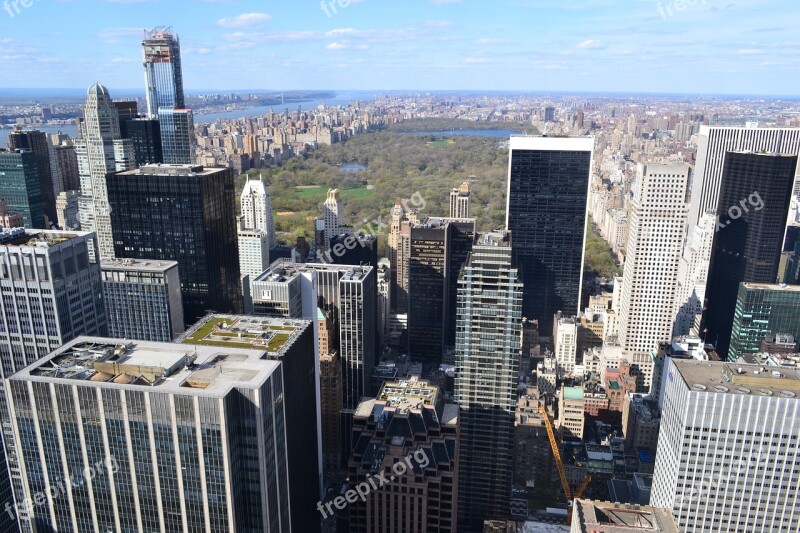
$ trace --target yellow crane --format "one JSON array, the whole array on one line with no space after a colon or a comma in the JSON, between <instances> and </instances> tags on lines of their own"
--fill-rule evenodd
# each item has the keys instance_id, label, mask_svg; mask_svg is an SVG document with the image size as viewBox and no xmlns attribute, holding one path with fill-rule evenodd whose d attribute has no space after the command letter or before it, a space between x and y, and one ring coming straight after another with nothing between
<instances>
[{"instance_id":1,"label":"yellow crane","mask_svg":"<svg viewBox=\"0 0 800 533\"><path fill-rule=\"evenodd\" d=\"M576 492L572 494L566 475L561 457L559 444L556 438L552 423L545 407L543 406L539 408L539 412L543 417L554 457L568 505L567 524L571 523L572 513L573 499L577 499L582 497L592 479L592 475L587 475L584 479Z\"/></svg>"}]
</instances>

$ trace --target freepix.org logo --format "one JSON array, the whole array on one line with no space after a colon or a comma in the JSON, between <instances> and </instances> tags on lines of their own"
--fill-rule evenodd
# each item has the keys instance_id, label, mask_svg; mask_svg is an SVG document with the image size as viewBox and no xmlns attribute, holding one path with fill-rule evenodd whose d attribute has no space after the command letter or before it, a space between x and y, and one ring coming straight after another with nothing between
<instances>
[{"instance_id":1,"label":"freepix.org logo","mask_svg":"<svg viewBox=\"0 0 800 533\"><path fill-rule=\"evenodd\" d=\"M34 1L38 2L39 0L4 0L3 8L8 14L12 18L21 13L20 7L29 8L33 5Z\"/></svg>"}]
</instances>

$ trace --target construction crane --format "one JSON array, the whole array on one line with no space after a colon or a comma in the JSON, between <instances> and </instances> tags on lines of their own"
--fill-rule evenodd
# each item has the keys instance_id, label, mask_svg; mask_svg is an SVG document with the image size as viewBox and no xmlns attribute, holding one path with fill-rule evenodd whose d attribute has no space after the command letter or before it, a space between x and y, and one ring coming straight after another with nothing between
<instances>
[{"instance_id":1,"label":"construction crane","mask_svg":"<svg viewBox=\"0 0 800 533\"><path fill-rule=\"evenodd\" d=\"M545 407L543 406L539 408L539 412L544 419L551 447L554 456L564 492L568 505L567 524L571 523L573 502L573 498L576 499L582 497L592 479L591 475L587 475L577 490L573 495L569 486L560 452L559 444L556 438L552 423Z\"/></svg>"}]
</instances>

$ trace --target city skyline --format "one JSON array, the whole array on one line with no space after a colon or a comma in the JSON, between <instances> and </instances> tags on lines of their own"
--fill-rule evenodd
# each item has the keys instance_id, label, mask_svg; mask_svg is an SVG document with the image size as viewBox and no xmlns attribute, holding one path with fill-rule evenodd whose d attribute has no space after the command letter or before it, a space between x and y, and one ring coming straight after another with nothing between
<instances>
[{"instance_id":1,"label":"city skyline","mask_svg":"<svg viewBox=\"0 0 800 533\"><path fill-rule=\"evenodd\" d=\"M199 1L190 13L178 13L179 7L160 0L115 1L107 0L82 4L66 2L22 4L10 1L0 16L0 63L5 67L7 87L84 87L99 79L112 90L141 86L141 42L145 28L171 23L181 40L186 90L233 90L250 87L319 87L342 91L357 85L363 90L455 90L584 91L589 87L598 92L667 93L786 94L800 67L800 59L791 29L797 25L800 9L784 0L726 2L715 0L687 2L600 0L537 3L515 0L503 0L499 6L455 0L435 0L385 5L372 0L305 2L300 11L297 6L266 5L253 1ZM37 44L55 36L70 44L57 50L44 48ZM85 31L68 35L60 29L80 22ZM530 33L530 24L545 19L548 24ZM125 26L107 24L107 20L125 20ZM386 80L404 80L393 87L386 87ZM773 13L781 12L781 24L776 26ZM32 72L24 67L32 62L40 66ZM740 76L744 69L758 75Z\"/></svg>"}]
</instances>

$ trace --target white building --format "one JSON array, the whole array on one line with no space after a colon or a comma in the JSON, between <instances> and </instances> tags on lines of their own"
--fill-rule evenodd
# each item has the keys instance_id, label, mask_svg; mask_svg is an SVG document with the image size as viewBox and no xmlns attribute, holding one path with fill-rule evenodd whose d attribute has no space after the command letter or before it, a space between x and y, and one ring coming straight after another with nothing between
<instances>
[{"instance_id":1,"label":"white building","mask_svg":"<svg viewBox=\"0 0 800 533\"><path fill-rule=\"evenodd\" d=\"M106 183L106 175L135 167L135 154L132 140L121 138L118 112L111 99L108 91L102 84L96 83L89 87L84 112L84 121L79 125L78 134L75 145L80 176L81 194L79 205L80 226L83 231L95 231L101 260L114 258L114 244L111 222L111 214Z\"/></svg>"},{"instance_id":2,"label":"white building","mask_svg":"<svg viewBox=\"0 0 800 533\"><path fill-rule=\"evenodd\" d=\"M688 533L799 531L800 525L800 457L798 443L800 439L800 375L796 369L765 370L757 366L737 366L725 363L678 359L667 359L665 368L661 424L650 505L672 508L681 531Z\"/></svg>"},{"instance_id":3,"label":"white building","mask_svg":"<svg viewBox=\"0 0 800 533\"><path fill-rule=\"evenodd\" d=\"M577 339L578 323L575 318L560 317L558 314L554 324L553 335L556 363L559 376L567 376L572 374L575 369L577 354Z\"/></svg>"},{"instance_id":4,"label":"white building","mask_svg":"<svg viewBox=\"0 0 800 533\"><path fill-rule=\"evenodd\" d=\"M330 189L327 194L327 198L324 205L324 215L323 219L325 224L325 248L327 249L330 243L330 239L341 233L340 229L343 224L343 204L340 198L339 189Z\"/></svg>"},{"instance_id":5,"label":"white building","mask_svg":"<svg viewBox=\"0 0 800 533\"><path fill-rule=\"evenodd\" d=\"M471 218L471 194L469 184L466 180L460 187L451 191L450 196L450 218Z\"/></svg>"},{"instance_id":6,"label":"white building","mask_svg":"<svg viewBox=\"0 0 800 533\"><path fill-rule=\"evenodd\" d=\"M79 206L80 192L72 190L59 193L56 199L56 209L58 225L63 230L74 230L80 228L79 211Z\"/></svg>"},{"instance_id":7,"label":"white building","mask_svg":"<svg viewBox=\"0 0 800 533\"><path fill-rule=\"evenodd\" d=\"M619 341L637 379L637 392L649 393L653 369L653 359L660 343L672 339L675 299L679 263L683 249L683 238L688 208L685 201L690 172L689 165L652 165L640 165L635 186L620 305L619 324Z\"/></svg>"},{"instance_id":8,"label":"white building","mask_svg":"<svg viewBox=\"0 0 800 533\"><path fill-rule=\"evenodd\" d=\"M688 244L685 248L679 264L677 289L674 314L675 318L673 332L674 336L695 335L699 334L709 269L709 262L716 226L716 217L711 213L707 213L702 216L698 225L689 228Z\"/></svg>"},{"instance_id":9,"label":"white building","mask_svg":"<svg viewBox=\"0 0 800 533\"><path fill-rule=\"evenodd\" d=\"M263 230L266 234L268 249L274 247L277 243L275 235L275 229L271 203L271 197L264 183L260 180L248 180L245 184L240 200L243 228L248 229Z\"/></svg>"}]
</instances>

